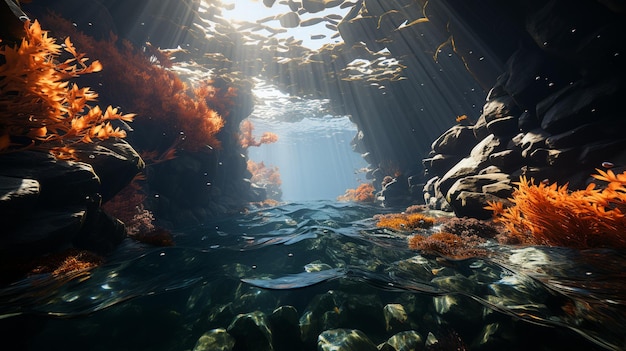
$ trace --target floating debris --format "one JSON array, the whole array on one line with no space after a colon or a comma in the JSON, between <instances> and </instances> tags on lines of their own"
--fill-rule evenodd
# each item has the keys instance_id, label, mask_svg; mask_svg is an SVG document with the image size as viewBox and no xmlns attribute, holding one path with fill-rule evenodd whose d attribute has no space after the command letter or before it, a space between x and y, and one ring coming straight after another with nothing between
<instances>
[{"instance_id":1,"label":"floating debris","mask_svg":"<svg viewBox=\"0 0 626 351\"><path fill-rule=\"evenodd\" d=\"M302 27L311 26L319 23L324 21L324 18L312 18L300 22L300 26Z\"/></svg>"}]
</instances>

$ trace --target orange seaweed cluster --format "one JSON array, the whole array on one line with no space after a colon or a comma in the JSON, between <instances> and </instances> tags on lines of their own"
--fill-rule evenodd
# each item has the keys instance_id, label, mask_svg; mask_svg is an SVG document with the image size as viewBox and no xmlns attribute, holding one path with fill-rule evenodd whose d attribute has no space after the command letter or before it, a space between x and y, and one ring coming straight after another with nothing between
<instances>
[{"instance_id":1,"label":"orange seaweed cluster","mask_svg":"<svg viewBox=\"0 0 626 351\"><path fill-rule=\"evenodd\" d=\"M266 192L267 199L272 199L277 201L281 201L282 193L281 186L282 182L278 167L274 166L272 167L268 167L262 162L255 162L251 160L247 160L247 169L252 175L250 179L251 182L264 188Z\"/></svg>"},{"instance_id":2,"label":"orange seaweed cluster","mask_svg":"<svg viewBox=\"0 0 626 351\"><path fill-rule=\"evenodd\" d=\"M505 209L500 202L489 202L486 208L493 211L495 221L503 224L509 232L512 240L525 244L533 244L579 248L607 247L616 248L626 248L626 172L617 175L610 170L604 171L598 169L593 178L609 183L604 189L596 189L596 184L592 183L585 189L571 192L567 190L567 185L559 186L555 183L551 185L544 184L534 185L532 179L521 178L511 200L514 205Z\"/></svg>"},{"instance_id":3,"label":"orange seaweed cluster","mask_svg":"<svg viewBox=\"0 0 626 351\"><path fill-rule=\"evenodd\" d=\"M102 67L99 61L94 61L88 65L86 55L77 52L69 38L66 38L63 45L56 44L56 39L48 36L48 32L42 30L38 20L31 23L27 21L25 25L25 36L19 45L12 46L4 45L0 47L0 55L4 57L5 63L0 66L0 152L4 152L32 147L48 149L57 157L63 159L74 159L73 145L79 142L89 143L96 139L103 140L112 137L126 137L126 132L110 125L112 120L133 121L134 114L120 114L117 109L110 106L103 112L99 106L89 106L88 103L96 100L98 95L88 88L80 88L68 80L86 74L100 71ZM61 62L62 49L72 56Z\"/></svg>"},{"instance_id":4,"label":"orange seaweed cluster","mask_svg":"<svg viewBox=\"0 0 626 351\"><path fill-rule=\"evenodd\" d=\"M88 270L101 265L104 261L102 257L88 251L73 249L67 249L69 250L48 255L41 259L29 273L30 274L35 274L50 273L53 275L62 275L79 271Z\"/></svg>"},{"instance_id":5,"label":"orange seaweed cluster","mask_svg":"<svg viewBox=\"0 0 626 351\"><path fill-rule=\"evenodd\" d=\"M409 231L417 229L426 229L431 227L435 224L435 219L420 213L393 213L391 214L377 215L373 217L377 220L376 226L403 231Z\"/></svg>"},{"instance_id":6,"label":"orange seaweed cluster","mask_svg":"<svg viewBox=\"0 0 626 351\"><path fill-rule=\"evenodd\" d=\"M266 132L262 134L261 138L257 141L253 135L254 127L251 121L247 120L242 121L240 125L240 131L239 140L241 147L245 149L251 146L255 146L257 147L263 144L267 144L272 143L278 141L278 136L274 133L270 132Z\"/></svg>"},{"instance_id":7,"label":"orange seaweed cluster","mask_svg":"<svg viewBox=\"0 0 626 351\"><path fill-rule=\"evenodd\" d=\"M345 193L337 198L338 201L349 201L366 203L369 202L373 202L375 198L374 194L375 190L374 186L370 183L362 183L355 189L347 189Z\"/></svg>"},{"instance_id":8,"label":"orange seaweed cluster","mask_svg":"<svg viewBox=\"0 0 626 351\"><path fill-rule=\"evenodd\" d=\"M123 40L119 46L116 37L112 36L110 40L97 40L76 30L71 22L57 16L50 16L48 20L53 24L56 30L65 35L70 35L92 54L97 55L107 70L107 74L98 77L100 84L107 88L102 94L104 98L134 111L140 116L135 123L142 127L143 134L149 131L154 138L148 138L150 145L132 145L142 150L151 150L158 149L160 153L174 144L189 151L196 151L218 148L222 145L216 136L225 124L224 120L234 105L234 99L237 95L237 89L229 86L217 87L210 81L201 82L195 87L189 87L173 72L165 68L172 66L165 55L159 56L159 65L151 62L149 57L132 46L129 41Z\"/></svg>"},{"instance_id":9,"label":"orange seaweed cluster","mask_svg":"<svg viewBox=\"0 0 626 351\"><path fill-rule=\"evenodd\" d=\"M458 259L481 256L485 256L488 251L476 247L485 240L475 237L469 237L461 236L446 232L438 232L428 236L417 234L408 238L408 247L413 250L418 250L437 253L449 257Z\"/></svg>"}]
</instances>

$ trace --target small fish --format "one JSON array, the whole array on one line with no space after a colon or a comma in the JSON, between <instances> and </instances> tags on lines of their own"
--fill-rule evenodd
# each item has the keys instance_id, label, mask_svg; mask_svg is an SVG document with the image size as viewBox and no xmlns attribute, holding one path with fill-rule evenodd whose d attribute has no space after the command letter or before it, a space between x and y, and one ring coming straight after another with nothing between
<instances>
[{"instance_id":1,"label":"small fish","mask_svg":"<svg viewBox=\"0 0 626 351\"><path fill-rule=\"evenodd\" d=\"M325 0L324 2L324 6L327 8L332 8L338 6L339 6L345 1L343 0Z\"/></svg>"},{"instance_id":2,"label":"small fish","mask_svg":"<svg viewBox=\"0 0 626 351\"><path fill-rule=\"evenodd\" d=\"M424 23L429 21L428 18L423 17L410 22L411 23L404 24L399 27L399 28L403 28L412 26L420 23Z\"/></svg>"},{"instance_id":3,"label":"small fish","mask_svg":"<svg viewBox=\"0 0 626 351\"><path fill-rule=\"evenodd\" d=\"M263 18L256 21L256 23L260 24L263 23L268 22L274 20L278 19L277 18L276 16L269 16L264 18Z\"/></svg>"},{"instance_id":4,"label":"small fish","mask_svg":"<svg viewBox=\"0 0 626 351\"><path fill-rule=\"evenodd\" d=\"M327 36L323 34L319 34L317 35L311 35L310 37L312 40L316 40L325 38Z\"/></svg>"},{"instance_id":5,"label":"small fish","mask_svg":"<svg viewBox=\"0 0 626 351\"><path fill-rule=\"evenodd\" d=\"M295 12L299 10L301 6L301 4L300 2L296 2L292 0L289 0L287 4L291 10Z\"/></svg>"},{"instance_id":6,"label":"small fish","mask_svg":"<svg viewBox=\"0 0 626 351\"><path fill-rule=\"evenodd\" d=\"M343 9L349 7L354 7L357 3L358 2L354 2L347 1L343 2L340 6L340 9Z\"/></svg>"},{"instance_id":7,"label":"small fish","mask_svg":"<svg viewBox=\"0 0 626 351\"><path fill-rule=\"evenodd\" d=\"M327 19L336 20L341 20L343 17L339 15L335 14L331 14L324 16L324 19L329 20Z\"/></svg>"},{"instance_id":8,"label":"small fish","mask_svg":"<svg viewBox=\"0 0 626 351\"><path fill-rule=\"evenodd\" d=\"M332 24L327 23L326 25L325 23L325 27L331 30L335 31L337 30L337 26Z\"/></svg>"},{"instance_id":9,"label":"small fish","mask_svg":"<svg viewBox=\"0 0 626 351\"><path fill-rule=\"evenodd\" d=\"M613 163L606 161L604 162L602 162L602 167L608 169L613 168L615 165Z\"/></svg>"},{"instance_id":10,"label":"small fish","mask_svg":"<svg viewBox=\"0 0 626 351\"><path fill-rule=\"evenodd\" d=\"M311 26L319 23L325 20L322 18L312 18L300 22L300 26L302 27Z\"/></svg>"}]
</instances>

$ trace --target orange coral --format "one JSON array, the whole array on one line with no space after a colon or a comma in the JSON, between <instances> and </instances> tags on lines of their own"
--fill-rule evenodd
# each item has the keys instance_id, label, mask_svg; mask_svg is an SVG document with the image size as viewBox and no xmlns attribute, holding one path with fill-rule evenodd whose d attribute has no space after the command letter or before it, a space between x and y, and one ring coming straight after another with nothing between
<instances>
[{"instance_id":1,"label":"orange coral","mask_svg":"<svg viewBox=\"0 0 626 351\"><path fill-rule=\"evenodd\" d=\"M31 147L49 148L59 158L74 158L72 145L78 142L92 142L94 138L102 140L112 137L126 137L125 131L113 127L110 122L114 120L132 121L134 114L120 114L117 109L110 106L103 112L98 106L89 106L88 103L95 100L98 95L88 88L80 88L75 84L70 84L69 79L101 70L102 66L98 60L88 65L86 55L77 52L69 38L65 39L63 46L56 44L56 40L48 36L48 32L42 30L38 21L25 23L25 36L19 45L0 47L0 55L4 56L5 63L0 68L0 137L0 152ZM62 52L61 47L72 57L59 63Z\"/></svg>"},{"instance_id":2,"label":"orange coral","mask_svg":"<svg viewBox=\"0 0 626 351\"><path fill-rule=\"evenodd\" d=\"M604 189L596 189L596 184L592 183L585 189L571 192L567 189L567 185L559 186L555 184L549 185L542 183L534 186L532 178L529 182L525 177L521 177L512 199L513 206L505 209L501 203L491 202L486 208L494 211L494 218L508 229L513 240L523 243L580 248L603 247L626 248L626 172L616 175L610 170L606 171L598 170L598 174L592 177L609 183Z\"/></svg>"},{"instance_id":3,"label":"orange coral","mask_svg":"<svg viewBox=\"0 0 626 351\"><path fill-rule=\"evenodd\" d=\"M343 201L366 202L374 202L374 194L375 190L374 186L370 183L362 183L355 189L347 189L345 193L337 198L338 201Z\"/></svg>"},{"instance_id":4,"label":"orange coral","mask_svg":"<svg viewBox=\"0 0 626 351\"><path fill-rule=\"evenodd\" d=\"M376 227L383 227L398 230L408 231L416 229L424 229L432 227L434 225L435 219L420 213L393 213L391 214L377 215L373 218L377 219Z\"/></svg>"},{"instance_id":5,"label":"orange coral","mask_svg":"<svg viewBox=\"0 0 626 351\"><path fill-rule=\"evenodd\" d=\"M242 121L240 125L240 132L239 139L241 147L245 149L251 146L259 146L263 144L267 144L272 143L278 141L278 136L271 132L266 132L262 134L261 138L257 141L253 134L254 127L251 121L247 120Z\"/></svg>"}]
</instances>

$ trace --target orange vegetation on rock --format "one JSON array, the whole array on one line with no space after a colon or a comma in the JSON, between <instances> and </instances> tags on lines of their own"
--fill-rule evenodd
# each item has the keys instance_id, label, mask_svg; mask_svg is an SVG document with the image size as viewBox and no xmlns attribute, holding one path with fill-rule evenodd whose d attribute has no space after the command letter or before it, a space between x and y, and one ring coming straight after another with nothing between
<instances>
[{"instance_id":1,"label":"orange vegetation on rock","mask_svg":"<svg viewBox=\"0 0 626 351\"><path fill-rule=\"evenodd\" d=\"M34 269L33 267L29 274L35 274L50 273L54 275L61 275L80 271L89 270L102 264L103 258L95 254L88 251L74 249L70 249L65 251L47 255L34 264Z\"/></svg>"},{"instance_id":2,"label":"orange vegetation on rock","mask_svg":"<svg viewBox=\"0 0 626 351\"><path fill-rule=\"evenodd\" d=\"M485 256L487 251L477 246L485 241L475 236L470 237L466 237L453 234L446 232L438 232L428 236L417 234L408 238L408 247L413 250L417 250L434 253L453 258L458 259L481 256Z\"/></svg>"},{"instance_id":3,"label":"orange vegetation on rock","mask_svg":"<svg viewBox=\"0 0 626 351\"><path fill-rule=\"evenodd\" d=\"M0 152L4 152L32 147L48 149L58 158L67 159L75 158L72 145L81 142L88 143L96 139L102 140L112 137L125 137L127 132L113 127L111 122L115 120L132 121L135 114L120 114L117 108L108 107L103 111L97 106L90 106L89 103L95 101L98 95L88 88L80 88L69 80L85 74L101 71L102 66L98 60L88 64L85 54L78 53L69 37L60 45L42 29L38 21L25 23L25 36L19 45L11 46L6 45L0 46L0 55L4 57L4 64L0 65L0 134ZM60 60L64 51L70 54L69 58Z\"/></svg>"},{"instance_id":4,"label":"orange vegetation on rock","mask_svg":"<svg viewBox=\"0 0 626 351\"><path fill-rule=\"evenodd\" d=\"M136 112L138 116L135 125L145 136L141 142L134 140L133 146L140 150L155 150L160 153L176 144L177 148L192 151L208 150L222 146L216 136L225 124L224 120L234 105L234 99L237 95L237 89L230 86L218 86L212 81L204 81L193 87L188 86L172 71L167 69L170 65L165 54L159 57L162 62L153 62L141 51L133 47L129 41L118 41L114 35L108 40L97 40L78 31L71 22L57 16L49 16L48 20L55 30L64 35L69 35L92 55L98 56L107 73L98 77L98 83L104 87L100 97Z\"/></svg>"},{"instance_id":5,"label":"orange vegetation on rock","mask_svg":"<svg viewBox=\"0 0 626 351\"><path fill-rule=\"evenodd\" d=\"M261 138L257 141L253 135L254 127L251 121L247 120L242 121L240 125L240 130L239 139L241 147L245 149L251 146L255 146L257 147L263 144L267 144L272 143L278 141L278 136L274 133L270 132L266 132L262 134Z\"/></svg>"},{"instance_id":6,"label":"orange vegetation on rock","mask_svg":"<svg viewBox=\"0 0 626 351\"><path fill-rule=\"evenodd\" d=\"M369 202L373 202L375 198L374 196L375 190L374 186L370 183L362 183L355 189L347 189L345 193L337 198L338 201L346 201L361 202L365 203Z\"/></svg>"},{"instance_id":7,"label":"orange vegetation on rock","mask_svg":"<svg viewBox=\"0 0 626 351\"><path fill-rule=\"evenodd\" d=\"M247 169L251 174L250 181L256 185L265 189L267 198L279 201L281 200L282 194L281 186L282 182L278 167L274 166L270 167L265 166L264 162L255 162L251 160L247 160Z\"/></svg>"},{"instance_id":8,"label":"orange vegetation on rock","mask_svg":"<svg viewBox=\"0 0 626 351\"><path fill-rule=\"evenodd\" d=\"M254 183L267 187L268 186L272 186L279 187L282 183L278 167L275 166L271 167L266 166L263 161L259 162L255 162L251 160L247 160L247 169L252 175L250 180Z\"/></svg>"},{"instance_id":9,"label":"orange vegetation on rock","mask_svg":"<svg viewBox=\"0 0 626 351\"><path fill-rule=\"evenodd\" d=\"M614 248L626 248L626 172L617 175L610 171L597 170L598 174L592 176L609 184L602 189L597 189L593 182L585 189L569 192L567 185L559 186L555 183L550 185L542 183L534 185L534 180L521 177L511 199L513 206L506 208L499 202L490 202L486 209L493 210L495 221L503 224L510 233L508 238L513 242L554 246L563 246L577 248L609 247Z\"/></svg>"},{"instance_id":10,"label":"orange vegetation on rock","mask_svg":"<svg viewBox=\"0 0 626 351\"><path fill-rule=\"evenodd\" d=\"M377 220L376 227L383 227L403 231L409 231L417 229L424 229L432 227L435 223L435 219L420 213L393 213L391 214L377 215L373 218Z\"/></svg>"}]
</instances>

